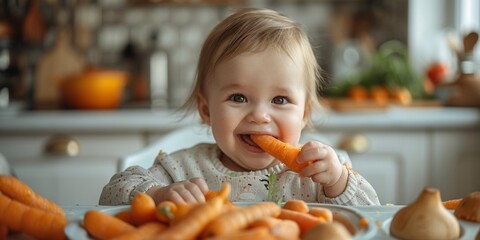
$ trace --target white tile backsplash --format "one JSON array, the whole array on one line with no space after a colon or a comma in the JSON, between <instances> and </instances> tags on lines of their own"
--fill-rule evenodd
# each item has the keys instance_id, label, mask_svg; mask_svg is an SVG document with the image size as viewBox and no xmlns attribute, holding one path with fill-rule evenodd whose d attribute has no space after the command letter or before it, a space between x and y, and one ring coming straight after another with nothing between
<instances>
[{"instance_id":1,"label":"white tile backsplash","mask_svg":"<svg viewBox=\"0 0 480 240\"><path fill-rule=\"evenodd\" d=\"M97 45L92 48L101 53L102 58L110 64L115 62L115 58L120 56L119 52L123 49L130 38L138 49L145 49L149 41L152 31L158 30L157 46L167 51L169 56L169 75L171 79L172 103L178 106L187 96L195 75L198 56L202 45L208 34L219 21L232 13L237 6L181 5L172 5L164 4L141 6L126 5L125 0L99 0L99 4L84 5L77 10L76 21L88 25L97 35ZM329 55L324 50L329 48L333 44L328 42L328 28L331 24L332 15L335 3L327 1L304 1L295 3L268 1L270 0L250 0L247 7L269 7L286 15L299 23L306 31L314 47L323 49L320 53L316 52L321 63L328 61Z\"/></svg>"}]
</instances>

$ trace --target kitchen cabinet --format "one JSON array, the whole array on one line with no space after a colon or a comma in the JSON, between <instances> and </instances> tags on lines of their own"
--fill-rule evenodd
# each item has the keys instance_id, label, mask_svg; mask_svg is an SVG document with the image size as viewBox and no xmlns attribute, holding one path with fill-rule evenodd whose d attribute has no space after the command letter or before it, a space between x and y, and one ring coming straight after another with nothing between
<instances>
[{"instance_id":1,"label":"kitchen cabinet","mask_svg":"<svg viewBox=\"0 0 480 240\"><path fill-rule=\"evenodd\" d=\"M51 200L63 205L80 204L97 204L102 188L117 170L118 158L144 146L143 138L139 134L123 133L94 133L72 132L65 133L44 131L30 133L1 133L0 138L0 152L5 155L16 176L30 186L34 191ZM47 145L56 145L54 151L46 152ZM71 142L62 144L67 137Z\"/></svg>"},{"instance_id":2,"label":"kitchen cabinet","mask_svg":"<svg viewBox=\"0 0 480 240\"><path fill-rule=\"evenodd\" d=\"M442 199L450 199L461 198L471 192L480 190L480 129L476 129L452 130L446 130L433 133L432 142L432 157L431 161L432 173L432 186L441 190Z\"/></svg>"}]
</instances>

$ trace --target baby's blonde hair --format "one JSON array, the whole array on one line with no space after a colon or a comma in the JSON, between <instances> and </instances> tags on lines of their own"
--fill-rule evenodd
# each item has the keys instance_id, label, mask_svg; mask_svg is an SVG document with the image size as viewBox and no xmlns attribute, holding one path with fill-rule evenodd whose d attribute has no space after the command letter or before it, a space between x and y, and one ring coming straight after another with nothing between
<instances>
[{"instance_id":1,"label":"baby's blonde hair","mask_svg":"<svg viewBox=\"0 0 480 240\"><path fill-rule=\"evenodd\" d=\"M197 67L197 72L195 84L191 94L182 108L187 112L198 110L198 104L197 99L199 95L205 95L207 82L208 77L213 73L217 65L224 61L231 59L245 52L259 52L268 49L273 49L284 52L292 58L299 51L305 65L305 84L307 89L306 102L306 108L309 113L314 109L320 107L317 94L317 90L322 87L323 81L320 75L320 68L316 60L313 50L306 34L297 23L293 21L289 18L273 10L253 8L243 8L238 10L218 24L211 32L204 43L201 51Z\"/></svg>"}]
</instances>

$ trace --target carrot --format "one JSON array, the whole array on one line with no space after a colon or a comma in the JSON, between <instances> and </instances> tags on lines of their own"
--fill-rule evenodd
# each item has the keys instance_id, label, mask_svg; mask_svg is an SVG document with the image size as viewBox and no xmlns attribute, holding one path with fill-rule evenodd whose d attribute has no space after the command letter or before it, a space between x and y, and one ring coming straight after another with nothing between
<instances>
[{"instance_id":1,"label":"carrot","mask_svg":"<svg viewBox=\"0 0 480 240\"><path fill-rule=\"evenodd\" d=\"M265 151L286 165L287 167L296 172L299 172L303 168L309 165L310 162L300 164L295 161L301 150L300 147L293 146L283 142L277 139L272 136L266 135L251 135L252 140L257 144Z\"/></svg>"},{"instance_id":2,"label":"carrot","mask_svg":"<svg viewBox=\"0 0 480 240\"><path fill-rule=\"evenodd\" d=\"M84 215L84 219L83 221L84 227L90 235L91 235L96 239L109 239L120 235L130 231L134 231L135 227L111 215L105 213L98 210L88 210Z\"/></svg>"},{"instance_id":3,"label":"carrot","mask_svg":"<svg viewBox=\"0 0 480 240\"><path fill-rule=\"evenodd\" d=\"M126 210L119 212L113 215L117 218L121 219L123 221L128 223L132 225L135 225L134 221L132 216L131 209L127 209L129 210Z\"/></svg>"},{"instance_id":4,"label":"carrot","mask_svg":"<svg viewBox=\"0 0 480 240\"><path fill-rule=\"evenodd\" d=\"M175 214L177 210L177 206L174 202L166 200L157 204L156 209L156 216L159 221L163 223L169 223L175 218Z\"/></svg>"},{"instance_id":5,"label":"carrot","mask_svg":"<svg viewBox=\"0 0 480 240\"><path fill-rule=\"evenodd\" d=\"M331 223L333 220L333 215L332 211L326 208L320 207L311 207L308 213L311 215L318 217L324 220L326 221L324 222Z\"/></svg>"},{"instance_id":6,"label":"carrot","mask_svg":"<svg viewBox=\"0 0 480 240\"><path fill-rule=\"evenodd\" d=\"M283 206L284 209L287 209L300 212L307 213L309 210L309 208L306 202L302 200L298 199L292 199L285 202L285 204Z\"/></svg>"},{"instance_id":7,"label":"carrot","mask_svg":"<svg viewBox=\"0 0 480 240\"><path fill-rule=\"evenodd\" d=\"M164 231L167 227L166 225L159 222L149 222L142 225L133 231L129 231L116 237L112 238L112 240L139 240L148 239Z\"/></svg>"},{"instance_id":8,"label":"carrot","mask_svg":"<svg viewBox=\"0 0 480 240\"><path fill-rule=\"evenodd\" d=\"M356 229L352 222L346 217L339 213L334 213L333 216L333 221L342 224L349 232L352 236L356 234Z\"/></svg>"},{"instance_id":9,"label":"carrot","mask_svg":"<svg viewBox=\"0 0 480 240\"><path fill-rule=\"evenodd\" d=\"M156 205L152 197L151 198L148 194L141 192L143 193L139 193L134 196L131 202L131 212L133 220L136 226L139 226L148 222L156 221L157 220L156 213Z\"/></svg>"},{"instance_id":10,"label":"carrot","mask_svg":"<svg viewBox=\"0 0 480 240\"><path fill-rule=\"evenodd\" d=\"M208 240L252 240L256 239L267 240L275 240L279 239L277 238L271 234L269 230L265 227L256 227L258 228L254 228L236 232L233 232L229 234L225 235L218 236L210 238L205 238Z\"/></svg>"},{"instance_id":11,"label":"carrot","mask_svg":"<svg viewBox=\"0 0 480 240\"><path fill-rule=\"evenodd\" d=\"M205 196L205 197L207 200L212 198L216 196L220 196L221 198L225 199L225 204L223 210L224 212L232 210L238 208L238 206L234 204L230 201L228 197L230 193L231 189L230 190L231 186L229 185L223 186L221 190L217 192L215 191L209 190Z\"/></svg>"},{"instance_id":12,"label":"carrot","mask_svg":"<svg viewBox=\"0 0 480 240\"><path fill-rule=\"evenodd\" d=\"M271 233L278 239L283 239L287 240L288 239L299 239L300 237L300 233L301 233L299 225L295 222L291 220L283 220L278 224L274 225L270 230Z\"/></svg>"},{"instance_id":13,"label":"carrot","mask_svg":"<svg viewBox=\"0 0 480 240\"><path fill-rule=\"evenodd\" d=\"M181 220L172 224L169 228L159 234L154 238L159 240L163 239L170 240L183 240L196 239L200 234L207 224L220 215L222 208L224 199L216 197L209 200L205 203L201 203L191 211Z\"/></svg>"},{"instance_id":14,"label":"carrot","mask_svg":"<svg viewBox=\"0 0 480 240\"><path fill-rule=\"evenodd\" d=\"M360 228L365 229L369 228L368 227L369 219L367 218L362 218L359 220L359 224Z\"/></svg>"},{"instance_id":15,"label":"carrot","mask_svg":"<svg viewBox=\"0 0 480 240\"><path fill-rule=\"evenodd\" d=\"M206 237L211 237L215 236L224 235L240 230L247 227L248 225L257 220L264 217L271 216L275 217L280 214L281 208L276 204L272 202L264 202L248 206L224 213L210 223L208 225L201 236Z\"/></svg>"},{"instance_id":16,"label":"carrot","mask_svg":"<svg viewBox=\"0 0 480 240\"><path fill-rule=\"evenodd\" d=\"M281 209L281 213L278 217L279 219L290 220L291 220L297 223L300 229L300 234L302 235L309 230L315 226L324 222L324 221L307 213L304 213L291 210L287 209Z\"/></svg>"},{"instance_id":17,"label":"carrot","mask_svg":"<svg viewBox=\"0 0 480 240\"><path fill-rule=\"evenodd\" d=\"M34 192L29 186L13 176L1 174L0 177L0 192L12 199L13 199L27 205L65 216L63 209L55 203L49 200Z\"/></svg>"},{"instance_id":18,"label":"carrot","mask_svg":"<svg viewBox=\"0 0 480 240\"><path fill-rule=\"evenodd\" d=\"M273 217L265 217L254 222L250 224L248 228L255 228L264 227L269 229L270 233L278 239L300 239L300 229L297 223L291 220L283 220Z\"/></svg>"},{"instance_id":19,"label":"carrot","mask_svg":"<svg viewBox=\"0 0 480 240\"><path fill-rule=\"evenodd\" d=\"M455 199L444 201L442 203L445 208L449 210L455 210L461 201L463 199L459 198L461 199Z\"/></svg>"},{"instance_id":20,"label":"carrot","mask_svg":"<svg viewBox=\"0 0 480 240\"><path fill-rule=\"evenodd\" d=\"M46 211L38 208L32 207L21 202L13 199L1 193L0 194L0 225L6 225L10 230L22 232L35 238L40 239L66 239L66 236L64 232L64 228L68 222L65 216L61 216L58 214Z\"/></svg>"},{"instance_id":21,"label":"carrot","mask_svg":"<svg viewBox=\"0 0 480 240\"><path fill-rule=\"evenodd\" d=\"M188 215L188 213L192 211L196 208L202 205L198 203L190 203L188 204L177 204L177 207L175 212L174 213L174 218L170 220L171 224L173 224L180 221L186 216Z\"/></svg>"},{"instance_id":22,"label":"carrot","mask_svg":"<svg viewBox=\"0 0 480 240\"><path fill-rule=\"evenodd\" d=\"M251 223L248 227L248 228L252 228L261 227L271 228L283 220L274 217L268 216L270 217L264 217L257 220Z\"/></svg>"}]
</instances>

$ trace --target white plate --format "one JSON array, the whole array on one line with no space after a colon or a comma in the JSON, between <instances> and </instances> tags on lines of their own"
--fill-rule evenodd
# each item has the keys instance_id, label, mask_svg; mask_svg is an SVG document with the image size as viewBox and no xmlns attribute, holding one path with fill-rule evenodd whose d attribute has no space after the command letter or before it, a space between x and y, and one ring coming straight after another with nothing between
<instances>
[{"instance_id":1,"label":"white plate","mask_svg":"<svg viewBox=\"0 0 480 240\"><path fill-rule=\"evenodd\" d=\"M321 207L329 209L335 214L340 214L348 219L355 227L356 233L353 237L353 239L369 239L373 237L376 233L376 228L374 224L375 220L370 218L366 215L355 209L351 207L345 206L336 205L328 204L323 204L309 203L308 206L311 207ZM363 218L368 219L368 224L366 228L362 228L360 225L360 220Z\"/></svg>"},{"instance_id":2,"label":"white plate","mask_svg":"<svg viewBox=\"0 0 480 240\"><path fill-rule=\"evenodd\" d=\"M321 207L329 209L335 214L340 214L348 219L354 226L357 232L353 239L368 239L375 235L376 231L374 224L374 220L370 219L359 211L351 207L328 204L323 204L309 203L308 206L311 207ZM83 216L79 216L78 220L72 221L65 227L65 232L69 240L92 240L86 231L82 226ZM128 204L127 206L117 206L107 207L99 210L108 214L113 215L122 211L131 208ZM368 225L366 229L360 227L359 223L361 218L368 218ZM247 206L256 203L248 202L236 202L235 204L239 206Z\"/></svg>"},{"instance_id":3,"label":"white plate","mask_svg":"<svg viewBox=\"0 0 480 240\"><path fill-rule=\"evenodd\" d=\"M458 221L460 225L460 240L466 240L475 239L476 234L477 234L480 229L480 224L461 220L458 220ZM383 222L382 231L383 229L384 233L391 237L392 239L396 239L390 235L390 227L393 217L392 217Z\"/></svg>"},{"instance_id":4,"label":"white plate","mask_svg":"<svg viewBox=\"0 0 480 240\"><path fill-rule=\"evenodd\" d=\"M83 216L77 216L78 218L77 220L71 221L69 223L65 228L65 232L68 239L71 240L92 240L92 239L84 228L82 224L83 220ZM97 209L108 214L113 215L122 211L130 208L130 206L128 205L124 205L122 206L118 206L106 207L102 209Z\"/></svg>"}]
</instances>

